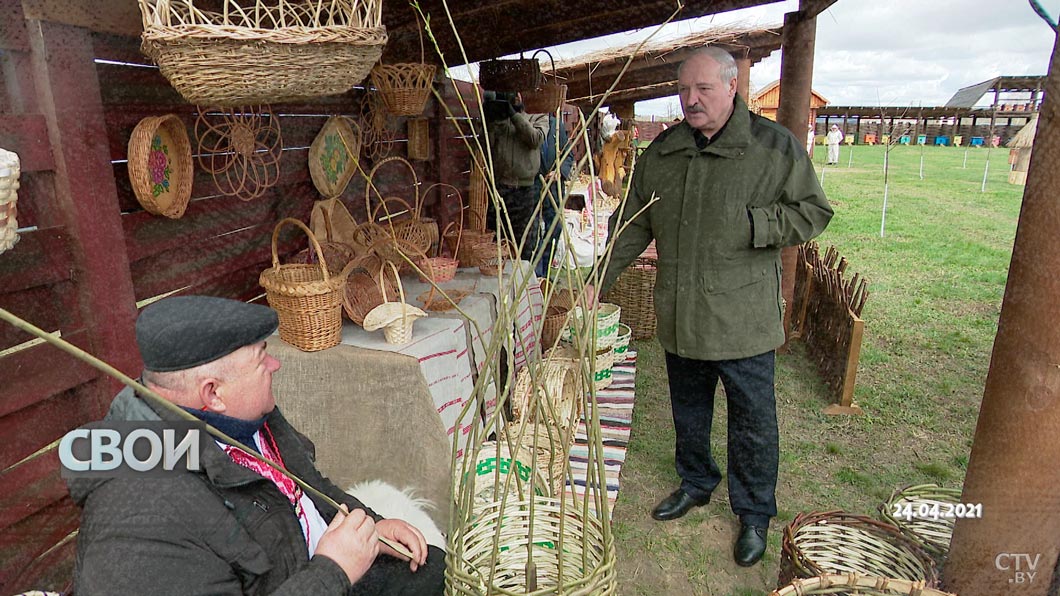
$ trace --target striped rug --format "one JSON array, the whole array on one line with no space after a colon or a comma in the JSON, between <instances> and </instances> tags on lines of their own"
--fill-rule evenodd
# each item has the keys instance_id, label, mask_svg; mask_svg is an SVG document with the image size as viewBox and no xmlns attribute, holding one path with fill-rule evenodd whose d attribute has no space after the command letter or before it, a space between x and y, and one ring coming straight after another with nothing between
<instances>
[{"instance_id":1,"label":"striped rug","mask_svg":"<svg viewBox=\"0 0 1060 596\"><path fill-rule=\"evenodd\" d=\"M611 385L597 393L600 413L607 495L612 512L617 498L620 484L620 471L625 459L629 440L634 402L636 364L636 352L629 351L627 360L613 368ZM577 496L582 495L587 483L587 466L588 450L586 430L584 423L580 423L569 459L573 478L573 487L568 479L567 490L569 496L574 490Z\"/></svg>"}]
</instances>

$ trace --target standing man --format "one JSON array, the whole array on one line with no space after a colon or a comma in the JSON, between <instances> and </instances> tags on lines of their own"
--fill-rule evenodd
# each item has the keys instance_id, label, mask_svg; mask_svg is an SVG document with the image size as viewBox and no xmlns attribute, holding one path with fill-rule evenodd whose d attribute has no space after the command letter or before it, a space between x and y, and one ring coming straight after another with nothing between
<instances>
[{"instance_id":1,"label":"standing man","mask_svg":"<svg viewBox=\"0 0 1060 596\"><path fill-rule=\"evenodd\" d=\"M655 296L659 342L664 347L676 436L675 460L681 486L657 505L652 514L656 520L677 520L693 507L706 505L722 476L709 448L717 380L722 379L728 406L728 486L730 505L742 524L734 549L734 559L742 566L754 565L764 553L769 520L776 515L775 489L779 457L774 387L774 350L784 342L780 248L805 242L821 233L833 215L801 142L782 126L749 112L744 99L736 95L737 67L729 52L708 46L692 54L678 69L678 88L685 120L660 134L637 163L626 205L613 215L610 224L612 236L625 221L630 224L615 241L612 258L600 287L605 292L624 269L655 239L658 252L658 269ZM632 217L655 197L656 201L639 217Z\"/></svg>"},{"instance_id":2,"label":"standing man","mask_svg":"<svg viewBox=\"0 0 1060 596\"><path fill-rule=\"evenodd\" d=\"M485 110L494 175L497 189L503 200L511 224L513 237L507 238L517 247L526 231L526 240L520 256L523 260L532 261L533 253L537 245L537 219L534 215L538 198L534 193L534 183L539 171L541 162L540 151L548 130L548 117L544 114L526 114L520 96L512 93L495 93L492 99L487 91ZM489 228L494 229L497 224L490 201L487 219ZM507 236L507 225L502 218L498 237Z\"/></svg>"},{"instance_id":3,"label":"standing man","mask_svg":"<svg viewBox=\"0 0 1060 596\"><path fill-rule=\"evenodd\" d=\"M546 277L556 244L561 235L564 223L562 217L566 196L566 182L570 179L574 161L573 154L569 152L563 160L559 159L567 150L570 143L564 121L553 114L548 114L548 132L540 150L541 163L539 173L534 185L534 196L542 198L541 219L543 225L542 234L539 244L544 246L541 258L536 267L536 276ZM553 230L552 227L555 219L559 219Z\"/></svg>"},{"instance_id":4,"label":"standing man","mask_svg":"<svg viewBox=\"0 0 1060 596\"><path fill-rule=\"evenodd\" d=\"M829 165L838 164L839 156L839 148L844 136L842 132L837 125L833 124L831 127L826 140L828 149L827 164Z\"/></svg>"},{"instance_id":5,"label":"standing man","mask_svg":"<svg viewBox=\"0 0 1060 596\"><path fill-rule=\"evenodd\" d=\"M278 327L277 312L267 307L214 297L184 296L166 298L146 307L136 322L136 338L144 363L143 383L163 398L247 446L254 453L216 442L201 432L199 470L174 471L163 477L144 475L68 478L69 494L83 509L78 539L74 589L79 594L263 595L268 594L356 596L383 595L425 596L444 592L444 551L427 545L420 531L402 520L383 518L327 480L314 466L306 438L289 424L274 403L271 380L281 364L266 351L266 342ZM137 423L182 420L174 413L125 388L114 399L105 420ZM257 456L268 457L347 508L341 512L261 462ZM411 561L379 541L380 535L402 545L414 555Z\"/></svg>"}]
</instances>

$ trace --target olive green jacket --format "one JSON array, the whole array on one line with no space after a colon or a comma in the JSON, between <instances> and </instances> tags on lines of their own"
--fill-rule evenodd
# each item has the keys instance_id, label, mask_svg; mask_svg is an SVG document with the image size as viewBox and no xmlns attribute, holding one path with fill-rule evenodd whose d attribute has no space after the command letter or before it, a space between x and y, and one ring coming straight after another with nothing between
<instances>
[{"instance_id":1,"label":"olive green jacket","mask_svg":"<svg viewBox=\"0 0 1060 596\"><path fill-rule=\"evenodd\" d=\"M600 289L607 291L618 276L655 239L659 258L654 300L658 320L657 333L663 349L684 357L705 360L726 360L753 356L773 350L783 343L780 248L808 241L823 232L833 214L804 148L788 130L767 119L751 114L737 95L733 114L724 128L706 148L698 150L691 126L684 122L665 131L655 139L636 164L627 201L610 219L611 238L622 223L630 223L615 240L612 256ZM654 196L657 200L640 215L634 217Z\"/></svg>"}]
</instances>

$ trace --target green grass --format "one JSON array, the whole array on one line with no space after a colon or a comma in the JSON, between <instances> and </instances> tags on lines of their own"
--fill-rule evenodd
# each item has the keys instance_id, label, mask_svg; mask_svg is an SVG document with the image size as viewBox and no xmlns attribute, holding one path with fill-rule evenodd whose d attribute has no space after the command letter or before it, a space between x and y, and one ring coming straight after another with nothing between
<instances>
[{"instance_id":1,"label":"green grass","mask_svg":"<svg viewBox=\"0 0 1060 596\"><path fill-rule=\"evenodd\" d=\"M777 396L781 435L781 467L777 493L779 514L770 533L766 559L751 569L737 568L730 555L738 524L730 511L724 482L715 493L711 504L676 522L652 522L649 510L679 483L673 467L673 433L662 350L654 340L635 343L640 353L632 436L615 517L621 594L765 594L776 587L781 527L802 511L840 509L871 516L896 487L930 481L959 487L963 480L997 324L1023 188L1007 184L1007 149L992 150L986 193L980 191L987 150L970 150L964 168L965 149L924 147L924 180L920 180L920 147L896 147L891 151L885 236L879 237L883 196L883 147L855 146L850 169L845 145L838 166L828 166L823 184L837 214L819 240L822 249L834 244L855 270L870 280L870 294L862 317L867 321L854 399L866 412L862 417L828 417L821 412L828 403L825 390L799 344L777 360ZM725 399L718 399L713 442L719 464L724 466ZM826 151L818 146L814 160L820 177Z\"/></svg>"}]
</instances>

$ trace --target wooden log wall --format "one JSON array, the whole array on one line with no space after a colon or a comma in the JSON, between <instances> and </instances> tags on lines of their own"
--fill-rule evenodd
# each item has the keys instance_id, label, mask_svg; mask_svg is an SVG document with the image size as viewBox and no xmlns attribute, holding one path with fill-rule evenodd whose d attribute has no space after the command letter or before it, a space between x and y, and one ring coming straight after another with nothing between
<instances>
[{"instance_id":1,"label":"wooden log wall","mask_svg":"<svg viewBox=\"0 0 1060 596\"><path fill-rule=\"evenodd\" d=\"M257 275L271 264L271 237L275 224L284 216L307 220L314 201L320 198L312 183L307 166L308 147L330 114L358 115L364 89L304 104L271 106L281 128L283 143L279 182L261 197L248 202L219 194L211 176L196 166L191 202L183 218L175 220L150 215L136 202L127 173L127 144L133 128L144 117L175 113L184 121L195 149L194 126L197 109L183 100L138 49L139 39L95 32L84 28L24 18L21 0L0 0L0 146L20 155L22 172L18 204L21 242L0 256L0 306L86 349L135 378L142 367L134 342L134 320L144 302L164 294L207 294L245 300L262 299ZM34 345L29 335L0 323L0 477L0 593L15 593L27 589L63 589L71 578L79 513L58 473L57 443L64 433L104 414L119 385L47 345ZM412 162L423 188L439 180L458 186L466 197L469 163L463 142L434 99L423 114L431 119L431 159ZM374 181L384 194L412 198L410 178L401 167L386 167ZM355 217L363 221L365 178L356 176L341 197ZM425 200L425 212L444 221L458 210L448 197L434 191ZM281 237L279 252L286 257L308 244L293 227ZM405 120L394 119L391 154L406 157ZM457 88L440 81L436 86L446 104L457 106ZM366 172L372 161L361 159Z\"/></svg>"},{"instance_id":2,"label":"wooden log wall","mask_svg":"<svg viewBox=\"0 0 1060 596\"><path fill-rule=\"evenodd\" d=\"M864 322L860 317L868 295L868 282L858 274L847 276L848 262L831 246L822 258L816 241L799 246L792 311L792 334L804 342L808 356L815 365L833 400L833 407L826 409L826 413L855 413L861 410L852 402L864 326Z\"/></svg>"}]
</instances>

